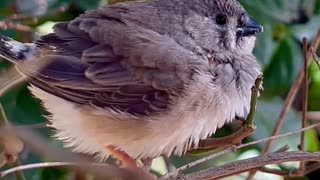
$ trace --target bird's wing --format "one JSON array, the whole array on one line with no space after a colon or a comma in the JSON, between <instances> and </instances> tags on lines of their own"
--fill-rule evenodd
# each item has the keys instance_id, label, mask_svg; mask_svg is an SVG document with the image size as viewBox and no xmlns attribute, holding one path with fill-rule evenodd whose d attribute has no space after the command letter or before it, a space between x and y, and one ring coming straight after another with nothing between
<instances>
[{"instance_id":1,"label":"bird's wing","mask_svg":"<svg viewBox=\"0 0 320 180\"><path fill-rule=\"evenodd\" d=\"M163 35L121 18L121 13L126 13L127 9L123 8L111 7L85 13L73 21L59 23L54 26L54 33L43 36L37 43L38 48L43 52L40 58L32 63L21 63L20 68L23 72L31 77L30 82L46 91L73 102L84 104L92 104L101 107L106 107L138 115L145 115L159 112L166 111L171 104L171 99L180 94L184 87L189 82L193 75L201 65L196 55L184 49L171 38L167 36ZM44 64L40 71L35 69L32 64L40 65L38 64Z\"/></svg>"}]
</instances>

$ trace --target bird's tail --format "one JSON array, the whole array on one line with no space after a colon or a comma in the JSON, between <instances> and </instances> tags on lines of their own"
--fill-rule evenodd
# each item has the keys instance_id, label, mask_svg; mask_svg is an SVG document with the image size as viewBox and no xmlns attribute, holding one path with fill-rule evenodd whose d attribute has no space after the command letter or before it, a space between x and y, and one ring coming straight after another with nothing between
<instances>
[{"instance_id":1,"label":"bird's tail","mask_svg":"<svg viewBox=\"0 0 320 180\"><path fill-rule=\"evenodd\" d=\"M0 57L1 57L14 63L16 63L20 61L27 60L28 58L28 56L32 55L34 49L32 45L21 43L15 40L1 34L0 35Z\"/></svg>"}]
</instances>

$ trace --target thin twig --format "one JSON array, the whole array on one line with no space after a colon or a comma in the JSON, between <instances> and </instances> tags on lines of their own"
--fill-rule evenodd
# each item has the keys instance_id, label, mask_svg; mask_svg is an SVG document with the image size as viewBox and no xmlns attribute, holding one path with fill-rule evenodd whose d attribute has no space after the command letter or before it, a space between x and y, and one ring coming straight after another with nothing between
<instances>
[{"instance_id":1,"label":"thin twig","mask_svg":"<svg viewBox=\"0 0 320 180\"><path fill-rule=\"evenodd\" d=\"M40 124L25 125L15 125L14 127L18 129L40 129L47 128L51 128L49 124L47 123L38 123Z\"/></svg>"},{"instance_id":2,"label":"thin twig","mask_svg":"<svg viewBox=\"0 0 320 180\"><path fill-rule=\"evenodd\" d=\"M3 127L4 127L8 124L8 120L5 113L4 109L1 102L0 103L0 128Z\"/></svg>"},{"instance_id":3,"label":"thin twig","mask_svg":"<svg viewBox=\"0 0 320 180\"><path fill-rule=\"evenodd\" d=\"M231 152L250 146L258 144L272 140L278 139L296 134L298 134L304 131L306 131L314 128L320 126L320 123L316 123L305 128L293 131L280 135L273 136L265 138L255 141L244 144L237 146L232 147L219 152L208 156L198 160L185 165L170 173L169 173L161 178L164 179L170 179L178 176L184 171L190 168L198 165L205 162L216 158L227 153Z\"/></svg>"},{"instance_id":4,"label":"thin twig","mask_svg":"<svg viewBox=\"0 0 320 180\"><path fill-rule=\"evenodd\" d=\"M257 99L259 92L263 79L263 75L261 73L256 80L253 88L252 89L250 105L250 111L246 120L246 123L244 124L251 126L254 124L253 121L256 109Z\"/></svg>"},{"instance_id":5,"label":"thin twig","mask_svg":"<svg viewBox=\"0 0 320 180\"><path fill-rule=\"evenodd\" d=\"M315 51L312 46L310 49L310 50L312 54L313 58L317 65L320 71L320 60Z\"/></svg>"},{"instance_id":6,"label":"thin twig","mask_svg":"<svg viewBox=\"0 0 320 180\"><path fill-rule=\"evenodd\" d=\"M308 61L307 57L308 49L307 39L305 38L303 38L303 58L304 76L303 84L302 88L303 88L302 110L301 127L304 128L306 127L307 122L306 115L308 108ZM300 151L305 151L305 146L304 148L305 142L305 132L301 132L300 141L300 145L299 147ZM299 173L303 173L305 170L305 162L303 161L301 161L299 167Z\"/></svg>"},{"instance_id":7,"label":"thin twig","mask_svg":"<svg viewBox=\"0 0 320 180\"><path fill-rule=\"evenodd\" d=\"M0 85L0 97L4 95L4 93L5 93L12 88L20 84L25 81L26 77L24 77L20 75L16 75L16 76L11 77Z\"/></svg>"},{"instance_id":8,"label":"thin twig","mask_svg":"<svg viewBox=\"0 0 320 180\"><path fill-rule=\"evenodd\" d=\"M307 166L303 176L304 176L313 172L320 169L320 163L318 162L316 163L315 163L308 165Z\"/></svg>"},{"instance_id":9,"label":"thin twig","mask_svg":"<svg viewBox=\"0 0 320 180\"><path fill-rule=\"evenodd\" d=\"M289 150L290 149L289 145L285 144L287 145L285 145L281 147L272 153L274 153L285 152Z\"/></svg>"},{"instance_id":10,"label":"thin twig","mask_svg":"<svg viewBox=\"0 0 320 180\"><path fill-rule=\"evenodd\" d=\"M281 176L284 178L300 178L305 176L319 169L320 169L320 163L318 162L310 164L305 167L305 171L302 173L296 173L295 171L291 171L287 172L282 170L274 169L272 169L265 167L258 168L257 170L265 173L273 174Z\"/></svg>"},{"instance_id":11,"label":"thin twig","mask_svg":"<svg viewBox=\"0 0 320 180\"><path fill-rule=\"evenodd\" d=\"M272 133L271 136L278 135L283 125L286 117L290 109L300 87L304 78L304 67L302 67L299 72L296 79L293 84L285 100L284 104ZM320 29L319 29L315 38L312 43L311 47L314 49L318 49L318 48L320 44ZM268 152L272 145L272 140L269 141L268 140L261 154L264 154ZM312 55L311 51L308 51L308 57L307 55L308 63L308 67L311 62ZM248 180L252 180L256 171L252 171L249 175L247 179Z\"/></svg>"},{"instance_id":12,"label":"thin twig","mask_svg":"<svg viewBox=\"0 0 320 180\"><path fill-rule=\"evenodd\" d=\"M2 178L10 174L14 173L18 171L22 171L35 169L51 167L56 167L73 166L80 166L82 165L78 163L68 162L45 162L41 163L38 163L22 165L18 166L5 170L1 172L0 173L0 177L2 177ZM91 166L97 166L101 167L103 166L107 167L110 166L110 165L98 163L92 163L88 165Z\"/></svg>"},{"instance_id":13,"label":"thin twig","mask_svg":"<svg viewBox=\"0 0 320 180\"><path fill-rule=\"evenodd\" d=\"M307 119L311 120L320 121L320 111L311 111L307 112Z\"/></svg>"},{"instance_id":14,"label":"thin twig","mask_svg":"<svg viewBox=\"0 0 320 180\"><path fill-rule=\"evenodd\" d=\"M226 164L221 166L209 168L195 173L189 174L183 177L184 180L202 179L206 179L210 180L222 178L241 173L252 169L262 167L266 165L273 164L278 164L286 162L303 161L301 160L308 161L320 161L320 152L313 153L307 152L303 152L300 151L296 152L291 152L273 153L238 161Z\"/></svg>"}]
</instances>

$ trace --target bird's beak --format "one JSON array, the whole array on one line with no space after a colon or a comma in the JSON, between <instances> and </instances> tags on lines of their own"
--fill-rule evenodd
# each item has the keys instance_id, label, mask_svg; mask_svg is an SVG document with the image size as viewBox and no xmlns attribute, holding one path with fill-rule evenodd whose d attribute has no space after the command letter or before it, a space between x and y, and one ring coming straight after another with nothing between
<instances>
[{"instance_id":1,"label":"bird's beak","mask_svg":"<svg viewBox=\"0 0 320 180\"><path fill-rule=\"evenodd\" d=\"M251 17L244 15L246 16L241 24L242 25L237 28L237 36L240 37L244 37L256 35L258 33L263 32L263 28L256 20Z\"/></svg>"}]
</instances>

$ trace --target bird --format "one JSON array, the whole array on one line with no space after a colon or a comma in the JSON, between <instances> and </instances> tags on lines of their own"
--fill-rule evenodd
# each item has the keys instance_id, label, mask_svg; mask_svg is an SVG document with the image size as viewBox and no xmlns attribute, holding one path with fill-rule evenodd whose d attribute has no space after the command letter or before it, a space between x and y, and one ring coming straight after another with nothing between
<instances>
[{"instance_id":1,"label":"bird","mask_svg":"<svg viewBox=\"0 0 320 180\"><path fill-rule=\"evenodd\" d=\"M65 147L72 147L75 152L86 153L103 159L111 155L120 159L130 159L134 161L127 160L127 164L134 166L136 159L153 158L160 156L183 155L189 150L197 148L200 141L215 133L220 128L237 117L244 117L249 112L251 91L257 77L261 74L261 68L253 52L257 34L263 31L263 27L235 0L153 0L124 2L100 7L94 10L89 10L70 21L56 23L53 27L53 32L42 36L33 43L21 43L3 35L0 38L0 56L12 62L29 83L29 88L34 97L40 99L45 109L51 114L47 117L55 131L54 137L64 142Z\"/></svg>"}]
</instances>

